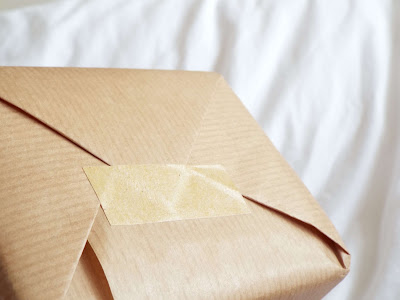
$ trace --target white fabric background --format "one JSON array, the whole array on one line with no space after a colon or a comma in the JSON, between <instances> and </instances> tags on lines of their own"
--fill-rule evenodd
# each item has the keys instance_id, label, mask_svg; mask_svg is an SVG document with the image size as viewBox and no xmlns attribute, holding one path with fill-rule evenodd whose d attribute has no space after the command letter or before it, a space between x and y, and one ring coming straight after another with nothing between
<instances>
[{"instance_id":1,"label":"white fabric background","mask_svg":"<svg viewBox=\"0 0 400 300\"><path fill-rule=\"evenodd\" d=\"M352 269L347 278L325 298L328 299L400 299L400 102L400 2L390 1L147 1L34 1L0 0L0 65L110 67L201 70L212 70L222 73L249 110L324 208L341 234L352 255Z\"/></svg>"}]
</instances>

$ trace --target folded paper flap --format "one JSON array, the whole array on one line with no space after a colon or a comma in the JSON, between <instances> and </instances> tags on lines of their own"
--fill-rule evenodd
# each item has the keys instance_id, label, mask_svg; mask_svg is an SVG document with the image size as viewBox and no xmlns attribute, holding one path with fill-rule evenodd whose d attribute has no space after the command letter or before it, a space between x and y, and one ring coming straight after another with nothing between
<instances>
[{"instance_id":1,"label":"folded paper flap","mask_svg":"<svg viewBox=\"0 0 400 300\"><path fill-rule=\"evenodd\" d=\"M243 194L264 204L315 227L346 251L343 243L334 227L325 214L240 102L220 75L214 73L175 71L160 71L108 69L54 68L23 68L1 67L0 72L0 97L48 125L108 164L167 163L187 164L223 164Z\"/></svg>"},{"instance_id":2,"label":"folded paper flap","mask_svg":"<svg viewBox=\"0 0 400 300\"><path fill-rule=\"evenodd\" d=\"M99 163L97 159L72 144L67 140L27 115L4 102L0 100L0 229L0 298L11 299L59 299L66 292L83 248L90 232L99 207L99 203L80 166L84 164L94 164Z\"/></svg>"},{"instance_id":3,"label":"folded paper flap","mask_svg":"<svg viewBox=\"0 0 400 300\"><path fill-rule=\"evenodd\" d=\"M224 80L219 79L213 101L208 109L200 131L191 151L190 163L198 163L202 162L223 164L231 175L242 194L257 202L314 227L341 248L344 252L348 253L337 231L327 216L295 173L265 135L263 131L249 113Z\"/></svg>"},{"instance_id":4,"label":"folded paper flap","mask_svg":"<svg viewBox=\"0 0 400 300\"><path fill-rule=\"evenodd\" d=\"M111 69L55 68L0 67L0 97L18 107L84 148L108 164L141 163L185 163L190 152L189 150L215 88L217 75L213 73L177 71L159 71Z\"/></svg>"}]
</instances>

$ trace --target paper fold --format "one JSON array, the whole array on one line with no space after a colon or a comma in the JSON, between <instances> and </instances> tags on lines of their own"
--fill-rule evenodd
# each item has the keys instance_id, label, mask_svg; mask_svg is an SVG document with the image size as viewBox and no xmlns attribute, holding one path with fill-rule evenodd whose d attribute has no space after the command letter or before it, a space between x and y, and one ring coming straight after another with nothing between
<instances>
[{"instance_id":1,"label":"paper fold","mask_svg":"<svg viewBox=\"0 0 400 300\"><path fill-rule=\"evenodd\" d=\"M10 106L0 102L0 229L0 296L6 299L59 299L66 293L99 207L96 197L79 164L95 164L99 161L73 145L67 140Z\"/></svg>"}]
</instances>

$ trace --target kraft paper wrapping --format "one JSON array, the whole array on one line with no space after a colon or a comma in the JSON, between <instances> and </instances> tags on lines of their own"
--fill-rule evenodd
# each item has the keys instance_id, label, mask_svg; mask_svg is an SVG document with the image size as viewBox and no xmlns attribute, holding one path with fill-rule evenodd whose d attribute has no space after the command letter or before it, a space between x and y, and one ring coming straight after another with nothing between
<instances>
[{"instance_id":1,"label":"kraft paper wrapping","mask_svg":"<svg viewBox=\"0 0 400 300\"><path fill-rule=\"evenodd\" d=\"M350 257L337 232L323 211L246 110L219 74L202 72L60 68L24 68L2 67L0 71L0 185L0 291L2 298L37 299L57 299L65 296L69 299L218 298L319 299L343 279L349 269ZM83 170L82 166L133 165L137 164L222 165L240 192L244 195L252 214L111 227Z\"/></svg>"}]
</instances>

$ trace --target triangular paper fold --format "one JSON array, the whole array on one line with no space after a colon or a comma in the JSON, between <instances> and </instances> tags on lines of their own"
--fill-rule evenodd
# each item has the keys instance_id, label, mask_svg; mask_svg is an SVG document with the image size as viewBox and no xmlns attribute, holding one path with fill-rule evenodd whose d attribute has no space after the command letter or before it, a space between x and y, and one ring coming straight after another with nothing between
<instances>
[{"instance_id":1,"label":"triangular paper fold","mask_svg":"<svg viewBox=\"0 0 400 300\"><path fill-rule=\"evenodd\" d=\"M81 149L72 145L69 141L8 105L0 102L0 254L0 298L9 299L59 299L66 293L95 218L99 205L95 195L82 170L81 165L98 164L98 160Z\"/></svg>"}]
</instances>

